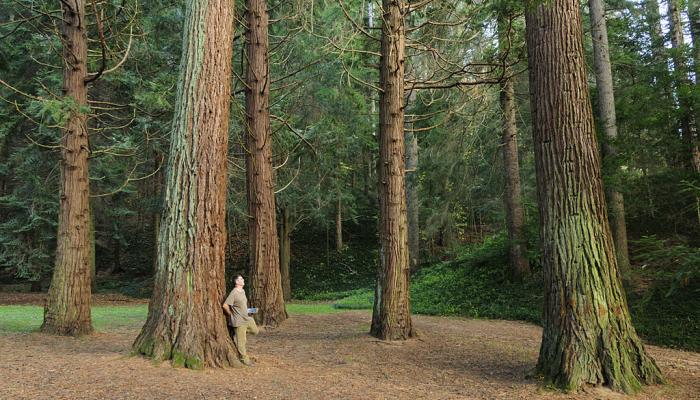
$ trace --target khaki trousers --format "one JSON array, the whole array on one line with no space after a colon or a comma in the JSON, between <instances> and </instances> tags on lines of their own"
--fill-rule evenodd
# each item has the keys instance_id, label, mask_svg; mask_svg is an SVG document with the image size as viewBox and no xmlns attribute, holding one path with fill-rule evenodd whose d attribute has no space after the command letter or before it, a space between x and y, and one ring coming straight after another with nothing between
<instances>
[{"instance_id":1,"label":"khaki trousers","mask_svg":"<svg viewBox=\"0 0 700 400\"><path fill-rule=\"evenodd\" d=\"M259 329L256 324L252 318L243 325L234 328L235 331L234 342L238 350L240 361L249 361L246 348L247 336L247 331L254 335L259 333Z\"/></svg>"}]
</instances>

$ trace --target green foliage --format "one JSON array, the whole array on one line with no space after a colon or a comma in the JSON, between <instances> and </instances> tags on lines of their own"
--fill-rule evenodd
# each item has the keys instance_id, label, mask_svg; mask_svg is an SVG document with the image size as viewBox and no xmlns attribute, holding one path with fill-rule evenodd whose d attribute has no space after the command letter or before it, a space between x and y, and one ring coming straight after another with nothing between
<instances>
[{"instance_id":1,"label":"green foliage","mask_svg":"<svg viewBox=\"0 0 700 400\"><path fill-rule=\"evenodd\" d=\"M666 297L670 296L680 289L687 287L693 282L700 282L700 248L690 246L683 242L659 239L655 236L646 236L639 240L635 241L635 250L632 256L636 264L640 265L642 279L653 279L658 290L664 284L668 285Z\"/></svg>"},{"instance_id":2,"label":"green foliage","mask_svg":"<svg viewBox=\"0 0 700 400\"><path fill-rule=\"evenodd\" d=\"M378 251L375 246L351 242L346 250L340 253L336 252L334 247L327 247L326 252L318 251L318 243L306 245L302 242L294 256L291 266L291 272L292 294L295 299L312 300L332 300L333 298L359 287L366 287L374 283L378 266Z\"/></svg>"},{"instance_id":3,"label":"green foliage","mask_svg":"<svg viewBox=\"0 0 700 400\"><path fill-rule=\"evenodd\" d=\"M443 262L422 268L411 280L411 301L412 311L418 314L463 316L475 318L491 318L521 320L539 323L541 316L542 293L541 288L541 275L534 276L523 283L510 282L507 261L507 243L503 235L496 235L480 245L469 246L460 250L455 261ZM364 289L334 303L337 308L350 309L371 309L373 302L373 291Z\"/></svg>"}]
</instances>

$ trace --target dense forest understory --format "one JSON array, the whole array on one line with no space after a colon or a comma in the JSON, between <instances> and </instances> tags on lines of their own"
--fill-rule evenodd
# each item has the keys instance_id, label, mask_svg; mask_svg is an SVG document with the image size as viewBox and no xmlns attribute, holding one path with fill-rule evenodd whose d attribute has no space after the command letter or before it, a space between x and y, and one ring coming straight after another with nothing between
<instances>
[{"instance_id":1,"label":"dense forest understory","mask_svg":"<svg viewBox=\"0 0 700 400\"><path fill-rule=\"evenodd\" d=\"M695 381L673 388L685 376L672 369L675 350L700 353L700 0L638 0L466 1L456 0L209 0L90 1L0 0L0 304L0 330L4 344L64 335L100 341L106 327L119 355L130 340L135 353L190 369L237 367L244 354L230 335L222 305L239 274L244 279L252 319L266 331L254 341L267 372L278 370L277 348L303 336L298 307L322 307L327 314L310 324L307 339L321 341L326 352L317 356L327 362L332 346L354 344L418 348L443 324L468 336L431 344L443 355L477 336L489 340L499 324L512 328L525 321L530 336L508 336L531 344L510 372L495 379L519 387L509 395L533 394L532 383L515 382L527 373L543 386L578 392L603 385L616 392L652 396L668 382L679 397L697 382L697 356L688 352ZM104 324L100 302L108 296L137 304L121 331ZM428 360L435 370L453 371L468 381L480 375L451 356ZM301 375L323 380L318 369L304 369L307 360L292 359ZM334 361L341 369L367 360L349 356ZM322 334L341 314L352 321ZM496 322L432 318L427 315L512 321ZM45 308L10 309L23 301ZM46 335L12 336L38 328ZM408 352L401 363L422 362Z\"/></svg>"}]
</instances>

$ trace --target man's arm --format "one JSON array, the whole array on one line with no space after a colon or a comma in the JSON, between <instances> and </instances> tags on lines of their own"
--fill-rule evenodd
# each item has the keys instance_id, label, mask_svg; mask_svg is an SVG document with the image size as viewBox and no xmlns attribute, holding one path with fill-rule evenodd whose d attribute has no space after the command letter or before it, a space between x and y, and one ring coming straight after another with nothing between
<instances>
[{"instance_id":1,"label":"man's arm","mask_svg":"<svg viewBox=\"0 0 700 400\"><path fill-rule=\"evenodd\" d=\"M229 305L225 303L221 305L224 311L228 316L232 315L232 312Z\"/></svg>"}]
</instances>

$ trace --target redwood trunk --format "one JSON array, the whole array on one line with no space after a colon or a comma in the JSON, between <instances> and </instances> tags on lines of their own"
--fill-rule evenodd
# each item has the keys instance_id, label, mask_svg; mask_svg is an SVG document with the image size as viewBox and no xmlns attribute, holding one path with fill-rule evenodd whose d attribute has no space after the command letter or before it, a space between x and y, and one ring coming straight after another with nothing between
<instances>
[{"instance_id":1,"label":"redwood trunk","mask_svg":"<svg viewBox=\"0 0 700 400\"><path fill-rule=\"evenodd\" d=\"M414 335L410 312L409 295L409 264L407 210L406 205L404 153L404 105L405 15L408 9L404 0L383 0L383 18L381 44L380 83L382 90L380 95L379 164L380 246L380 262L371 329L371 335L386 340L404 340Z\"/></svg>"},{"instance_id":2,"label":"redwood trunk","mask_svg":"<svg viewBox=\"0 0 700 400\"><path fill-rule=\"evenodd\" d=\"M576 390L585 385L606 385L614 390L632 393L640 389L642 385L661 382L663 378L653 359L648 356L632 325L616 261L603 192L600 165L586 75L582 37L583 33L579 4L577 0L553 0L545 4L533 3L526 14L529 70L533 121L533 130L543 249L545 304L543 319L543 335L537 369L547 382L569 390Z\"/></svg>"},{"instance_id":3,"label":"redwood trunk","mask_svg":"<svg viewBox=\"0 0 700 400\"><path fill-rule=\"evenodd\" d=\"M614 160L617 153L612 143L617 137L616 113L611 66L609 53L606 20L603 0L589 0L591 33L593 41L595 74L596 78L596 87L598 95L598 115L600 124L604 131L607 140L603 141L603 156L607 159L613 160L609 163L616 169L611 171L612 178L606 188L608 209L618 265L621 271L629 271L629 258L625 218L624 199L623 194L615 188L619 185L619 171Z\"/></svg>"},{"instance_id":4,"label":"redwood trunk","mask_svg":"<svg viewBox=\"0 0 700 400\"><path fill-rule=\"evenodd\" d=\"M87 105L87 46L85 4L83 0L61 3L63 12L62 33L64 70L63 77L63 93L66 100L72 103L69 117L65 124L62 134L60 170L61 174L57 243L55 265L52 279L44 311L44 320L41 328L42 332L70 335L79 335L92 333L91 313L90 229L89 214L88 143L87 116L84 110Z\"/></svg>"},{"instance_id":5,"label":"redwood trunk","mask_svg":"<svg viewBox=\"0 0 700 400\"><path fill-rule=\"evenodd\" d=\"M291 248L291 229L289 213L287 208L281 208L282 222L280 236L281 240L280 251L280 267L283 295L285 302L291 300L291 285L290 270Z\"/></svg>"},{"instance_id":6,"label":"redwood trunk","mask_svg":"<svg viewBox=\"0 0 700 400\"><path fill-rule=\"evenodd\" d=\"M526 241L523 233L524 222L524 213L521 201L521 192L516 119L516 109L513 78L509 77L512 70L507 66L510 61L506 54L511 48L511 40L508 35L509 27L505 18L501 17L499 21L499 45L502 56L506 57L504 74L505 78L500 85L500 102L502 115L502 144L503 150L505 187L504 200L506 212L506 220L509 239L509 258L511 266L511 274L514 279L521 280L531 272L527 255Z\"/></svg>"},{"instance_id":7,"label":"redwood trunk","mask_svg":"<svg viewBox=\"0 0 700 400\"><path fill-rule=\"evenodd\" d=\"M183 46L166 180L163 215L160 230L157 268L153 295L149 307L148 318L133 346L135 351L158 361L171 360L173 365L196 369L207 366L222 367L238 365L237 352L228 333L222 306L225 296L224 268L226 232L225 220L227 185L227 151L233 31L233 0L211 0L207 2L188 1L186 7Z\"/></svg>"},{"instance_id":8,"label":"redwood trunk","mask_svg":"<svg viewBox=\"0 0 700 400\"><path fill-rule=\"evenodd\" d=\"M256 321L261 325L276 327L287 318L284 302L279 259L279 245L277 233L272 160L272 139L270 125L269 101L270 87L268 44L268 16L266 0L247 0L247 75L246 102L247 124L246 136L247 150L246 162L248 199L251 289L251 306L257 307Z\"/></svg>"}]
</instances>

